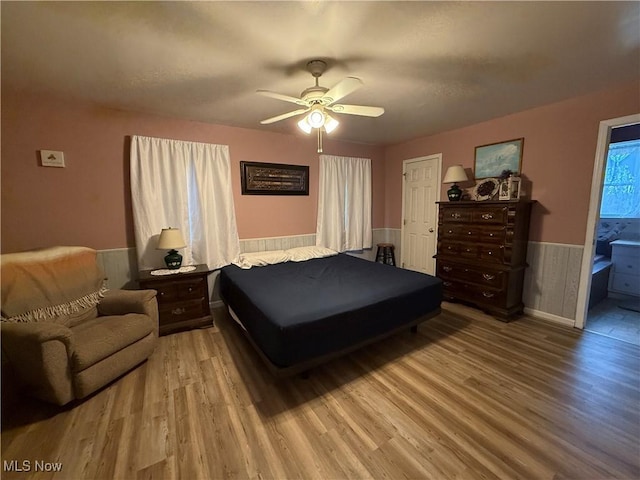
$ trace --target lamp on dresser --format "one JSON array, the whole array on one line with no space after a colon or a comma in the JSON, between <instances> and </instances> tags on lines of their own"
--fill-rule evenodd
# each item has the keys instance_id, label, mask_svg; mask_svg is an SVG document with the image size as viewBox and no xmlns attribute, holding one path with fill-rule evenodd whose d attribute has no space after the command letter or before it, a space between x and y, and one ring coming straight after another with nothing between
<instances>
[{"instance_id":1,"label":"lamp on dresser","mask_svg":"<svg viewBox=\"0 0 640 480\"><path fill-rule=\"evenodd\" d=\"M158 239L157 249L162 250L169 250L168 254L164 258L164 259L168 269L179 269L182 262L182 255L180 255L176 249L186 247L186 243L179 229L171 228L162 229L162 231Z\"/></svg>"},{"instance_id":2,"label":"lamp on dresser","mask_svg":"<svg viewBox=\"0 0 640 480\"><path fill-rule=\"evenodd\" d=\"M457 183L469 180L464 169L461 165L455 165L448 167L446 173L442 183L449 184L453 184L447 192L448 197L450 201L460 201L462 194L462 190L458 187Z\"/></svg>"}]
</instances>

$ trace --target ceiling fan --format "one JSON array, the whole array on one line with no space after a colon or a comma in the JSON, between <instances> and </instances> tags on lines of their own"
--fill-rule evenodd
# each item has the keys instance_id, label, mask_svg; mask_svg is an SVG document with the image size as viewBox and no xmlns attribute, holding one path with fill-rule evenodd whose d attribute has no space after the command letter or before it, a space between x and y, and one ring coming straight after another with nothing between
<instances>
[{"instance_id":1,"label":"ceiling fan","mask_svg":"<svg viewBox=\"0 0 640 480\"><path fill-rule=\"evenodd\" d=\"M302 108L260 121L261 124L269 124L299 115L306 114L304 118L298 122L299 128L308 134L315 128L318 133L318 153L322 153L322 129L327 133L332 132L340 123L328 113L357 115L372 117L378 117L384 113L384 109L380 107L342 104L335 103L364 85L358 77L346 77L330 89L319 85L319 77L327 70L327 63L322 60L312 60L307 63L307 69L315 79L315 85L304 90L299 98L266 90L257 90L258 94L268 97L296 104Z\"/></svg>"}]
</instances>

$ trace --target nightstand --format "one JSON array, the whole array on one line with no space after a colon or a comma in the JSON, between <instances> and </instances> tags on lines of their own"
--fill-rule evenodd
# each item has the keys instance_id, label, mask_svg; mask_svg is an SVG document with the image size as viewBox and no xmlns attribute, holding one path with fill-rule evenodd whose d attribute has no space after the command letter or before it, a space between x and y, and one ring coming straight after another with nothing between
<instances>
[{"instance_id":1,"label":"nightstand","mask_svg":"<svg viewBox=\"0 0 640 480\"><path fill-rule=\"evenodd\" d=\"M636 296L640 296L640 241L624 240L616 240L609 243L612 247L612 260L613 270L610 279L610 290L614 292L619 293Z\"/></svg>"},{"instance_id":2,"label":"nightstand","mask_svg":"<svg viewBox=\"0 0 640 480\"><path fill-rule=\"evenodd\" d=\"M180 330L198 327L212 326L213 322L209 302L208 276L211 272L207 265L197 265L194 271L183 273L174 273L166 275L151 275L152 270L141 271L139 275L139 284L142 289L153 289L157 291L157 298L159 314L159 334L163 335Z\"/></svg>"}]
</instances>

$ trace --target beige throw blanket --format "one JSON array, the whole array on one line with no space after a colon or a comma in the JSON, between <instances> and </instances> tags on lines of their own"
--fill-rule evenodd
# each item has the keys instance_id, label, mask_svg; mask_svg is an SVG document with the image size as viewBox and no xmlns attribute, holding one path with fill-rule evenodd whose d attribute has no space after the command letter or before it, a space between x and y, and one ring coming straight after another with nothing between
<instances>
[{"instance_id":1,"label":"beige throw blanket","mask_svg":"<svg viewBox=\"0 0 640 480\"><path fill-rule=\"evenodd\" d=\"M95 250L83 247L54 247L28 252L0 255L1 304L1 320L11 322L26 322L47 320L77 313L97 305L105 290L104 283L104 274L97 263Z\"/></svg>"}]
</instances>

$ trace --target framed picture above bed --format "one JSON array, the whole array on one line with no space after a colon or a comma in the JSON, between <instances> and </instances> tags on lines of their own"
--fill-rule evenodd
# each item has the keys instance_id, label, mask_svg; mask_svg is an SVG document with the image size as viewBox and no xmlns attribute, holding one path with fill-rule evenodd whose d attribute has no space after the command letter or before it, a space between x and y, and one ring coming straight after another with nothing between
<instances>
[{"instance_id":1,"label":"framed picture above bed","mask_svg":"<svg viewBox=\"0 0 640 480\"><path fill-rule=\"evenodd\" d=\"M309 195L309 166L253 162L240 161L241 173L241 186L243 195Z\"/></svg>"},{"instance_id":2,"label":"framed picture above bed","mask_svg":"<svg viewBox=\"0 0 640 480\"><path fill-rule=\"evenodd\" d=\"M500 177L505 170L518 177L521 172L521 168L524 138L520 138L502 142L475 147L475 164L474 173L476 179Z\"/></svg>"}]
</instances>

